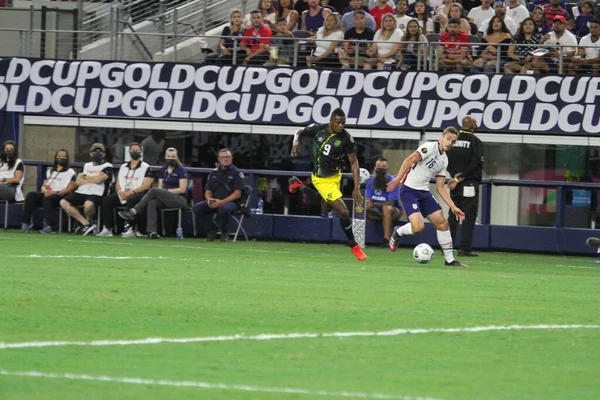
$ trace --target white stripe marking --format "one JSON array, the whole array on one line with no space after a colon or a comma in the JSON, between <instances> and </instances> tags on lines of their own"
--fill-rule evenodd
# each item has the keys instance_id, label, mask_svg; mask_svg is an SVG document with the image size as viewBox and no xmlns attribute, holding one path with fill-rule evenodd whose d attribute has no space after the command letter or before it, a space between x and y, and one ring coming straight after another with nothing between
<instances>
[{"instance_id":1,"label":"white stripe marking","mask_svg":"<svg viewBox=\"0 0 600 400\"><path fill-rule=\"evenodd\" d=\"M256 386L186 381L157 380L138 378L120 378L105 376L97 376L78 374L64 373L66 374L46 373L36 371L14 372L4 370L0 370L0 375L9 376L32 377L44 378L95 381L125 383L131 384L188 387L255 392L272 393L301 394L315 396L331 396L374 399L409 400L440 400L429 397L417 397L376 393L350 392L345 391L341 392L326 391L322 390L314 391L300 388L270 387L260 387Z\"/></svg>"},{"instance_id":2,"label":"white stripe marking","mask_svg":"<svg viewBox=\"0 0 600 400\"><path fill-rule=\"evenodd\" d=\"M122 346L167 343L219 342L224 341L251 340L270 340L316 338L336 338L382 336L395 336L409 334L448 333L461 333L465 332L474 333L490 331L525 330L547 330L570 329L599 329L600 325L518 325L496 326L488 326L453 328L407 329L397 329L384 331L362 332L303 333L275 334L262 334L249 336L242 334L223 336L213 336L186 338L152 338L128 340L105 340L83 341L52 341L12 343L0 342L0 349L69 346L109 346L118 345Z\"/></svg>"},{"instance_id":3,"label":"white stripe marking","mask_svg":"<svg viewBox=\"0 0 600 400\"><path fill-rule=\"evenodd\" d=\"M137 247L158 247L175 248L179 248L199 250L214 250L219 248L215 247L190 246L184 245L171 245L149 244L145 244L137 242L133 243L111 242L110 245L134 246ZM287 251L266 250L256 249L236 249L236 253L245 252L273 253L282 254L290 254L293 252ZM83 240L78 240L70 239L66 242L84 243L97 244L104 246L106 246L107 241Z\"/></svg>"},{"instance_id":4,"label":"white stripe marking","mask_svg":"<svg viewBox=\"0 0 600 400\"><path fill-rule=\"evenodd\" d=\"M206 260L186 258L177 258L161 256L108 256L76 255L45 255L32 254L28 255L6 255L6 257L13 258L40 258L38 259L56 258L63 259L61 258L69 259L73 258L78 259L102 259L127 260L131 259L140 260L165 260L188 261L208 262L212 262L214 260Z\"/></svg>"}]
</instances>

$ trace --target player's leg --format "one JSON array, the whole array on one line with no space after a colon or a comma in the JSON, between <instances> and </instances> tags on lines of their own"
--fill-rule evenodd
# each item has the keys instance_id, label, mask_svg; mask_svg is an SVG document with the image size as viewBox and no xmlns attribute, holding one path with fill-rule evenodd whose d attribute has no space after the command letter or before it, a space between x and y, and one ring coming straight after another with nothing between
<instances>
[{"instance_id":1,"label":"player's leg","mask_svg":"<svg viewBox=\"0 0 600 400\"><path fill-rule=\"evenodd\" d=\"M307 196L309 202L317 202L321 200L321 196L319 193L303 183L300 179L295 176L289 179L289 185L288 189L291 194L295 193L298 191L302 192L303 194Z\"/></svg>"},{"instance_id":2,"label":"player's leg","mask_svg":"<svg viewBox=\"0 0 600 400\"><path fill-rule=\"evenodd\" d=\"M591 247L596 248L599 256L598 260L595 262L600 263L600 238L593 237L589 237L586 241L586 244Z\"/></svg>"},{"instance_id":3,"label":"player's leg","mask_svg":"<svg viewBox=\"0 0 600 400\"><path fill-rule=\"evenodd\" d=\"M427 215L427 217L431 223L435 226L437 233L437 238L443 252L445 260L445 265L449 266L453 266L466 268L467 266L454 259L453 250L453 245L448 222L444 216L441 209L439 209Z\"/></svg>"},{"instance_id":4,"label":"player's leg","mask_svg":"<svg viewBox=\"0 0 600 400\"><path fill-rule=\"evenodd\" d=\"M392 252L396 251L401 237L413 235L420 233L424 228L424 220L421 208L421 198L423 194L422 191L418 191L403 185L400 191L400 198L406 213L409 223L403 225L394 229L390 238L389 247Z\"/></svg>"},{"instance_id":5,"label":"player's leg","mask_svg":"<svg viewBox=\"0 0 600 400\"><path fill-rule=\"evenodd\" d=\"M474 196L471 196L473 193L466 193L469 197L462 196L462 201L461 206L456 205L465 213L465 219L462 223L461 240L459 252L459 256L476 256L478 255L472 252L472 248L473 234L478 212L479 202L479 188L478 184L468 185L475 188L474 189ZM449 221L456 221L455 215L449 215ZM455 239L454 235L452 239Z\"/></svg>"},{"instance_id":6,"label":"player's leg","mask_svg":"<svg viewBox=\"0 0 600 400\"><path fill-rule=\"evenodd\" d=\"M447 219L448 219L449 226L453 243L456 242L458 226L459 226L459 221L455 217L451 210L449 210ZM454 190L449 191L452 200L458 208L464 211L462 203L462 184L458 184ZM463 235L464 233L464 224L463 226Z\"/></svg>"}]
</instances>

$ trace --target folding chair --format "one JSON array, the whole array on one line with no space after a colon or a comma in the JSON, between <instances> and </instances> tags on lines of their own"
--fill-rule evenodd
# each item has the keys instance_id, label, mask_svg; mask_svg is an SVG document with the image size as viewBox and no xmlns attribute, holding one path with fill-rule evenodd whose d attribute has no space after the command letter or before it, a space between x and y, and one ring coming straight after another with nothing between
<instances>
[{"instance_id":1,"label":"folding chair","mask_svg":"<svg viewBox=\"0 0 600 400\"><path fill-rule=\"evenodd\" d=\"M243 225L244 218L248 215L249 209L249 203L251 198L252 190L252 186L246 184L245 190L243 191L240 204L236 210L232 215L233 220L237 223L237 227L235 233L232 233L233 237L233 242L236 242L238 235L241 230L247 242L249 240Z\"/></svg>"},{"instance_id":2,"label":"folding chair","mask_svg":"<svg viewBox=\"0 0 600 400\"><path fill-rule=\"evenodd\" d=\"M182 228L182 215L184 211L191 211L193 207L193 186L194 184L193 179L188 179L186 191L187 204L181 208L161 208L162 232L163 236L166 236L165 221L165 212L178 211L178 222L177 229ZM194 238L196 235L196 222L194 216L192 220Z\"/></svg>"}]
</instances>

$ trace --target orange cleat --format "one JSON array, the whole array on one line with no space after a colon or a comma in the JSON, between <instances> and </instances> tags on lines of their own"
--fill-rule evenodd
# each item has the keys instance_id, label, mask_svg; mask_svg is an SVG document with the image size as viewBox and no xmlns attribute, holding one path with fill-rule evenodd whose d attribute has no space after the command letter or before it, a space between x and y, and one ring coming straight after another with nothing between
<instances>
[{"instance_id":1,"label":"orange cleat","mask_svg":"<svg viewBox=\"0 0 600 400\"><path fill-rule=\"evenodd\" d=\"M451 262L445 262L445 266L451 266L461 268L469 268L468 265L462 263L457 260L455 260Z\"/></svg>"},{"instance_id":2,"label":"orange cleat","mask_svg":"<svg viewBox=\"0 0 600 400\"><path fill-rule=\"evenodd\" d=\"M351 248L351 251L358 261L363 261L367 259L367 256L359 245L357 244Z\"/></svg>"},{"instance_id":3,"label":"orange cleat","mask_svg":"<svg viewBox=\"0 0 600 400\"><path fill-rule=\"evenodd\" d=\"M289 188L288 188L290 193L295 193L303 184L296 176L293 177L289 179Z\"/></svg>"}]
</instances>

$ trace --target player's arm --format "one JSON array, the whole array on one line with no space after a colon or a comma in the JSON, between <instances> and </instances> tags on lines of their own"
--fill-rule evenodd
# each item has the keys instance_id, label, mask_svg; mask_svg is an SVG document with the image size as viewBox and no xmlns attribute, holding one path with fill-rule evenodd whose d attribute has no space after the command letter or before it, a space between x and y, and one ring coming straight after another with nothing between
<instances>
[{"instance_id":1,"label":"player's arm","mask_svg":"<svg viewBox=\"0 0 600 400\"><path fill-rule=\"evenodd\" d=\"M304 129L298 129L294 135L292 147L291 152L291 156L293 157L297 156L300 152L300 138L303 134L304 133Z\"/></svg>"},{"instance_id":2,"label":"player's arm","mask_svg":"<svg viewBox=\"0 0 600 400\"><path fill-rule=\"evenodd\" d=\"M443 175L436 175L436 190L442 199L456 216L457 220L463 220L465 216L462 210L459 209L452 200L445 186L446 182L446 178L445 174Z\"/></svg>"},{"instance_id":3,"label":"player's arm","mask_svg":"<svg viewBox=\"0 0 600 400\"><path fill-rule=\"evenodd\" d=\"M390 181L387 186L387 191L390 192L396 189L398 185L406 174L414 164L420 162L422 159L421 155L417 150L404 160L395 178Z\"/></svg>"}]
</instances>

